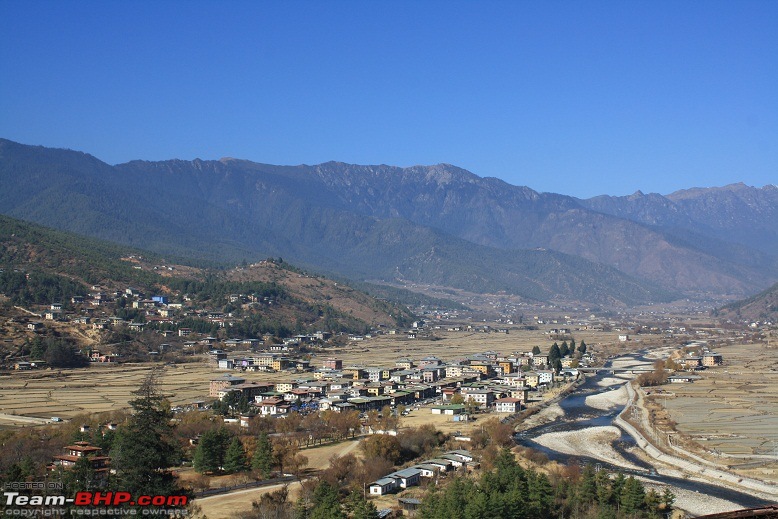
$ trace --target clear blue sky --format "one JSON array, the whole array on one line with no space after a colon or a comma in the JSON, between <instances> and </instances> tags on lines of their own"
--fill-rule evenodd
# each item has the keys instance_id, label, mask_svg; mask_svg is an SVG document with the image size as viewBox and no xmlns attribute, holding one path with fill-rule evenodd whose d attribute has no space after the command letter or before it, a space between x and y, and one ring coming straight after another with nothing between
<instances>
[{"instance_id":1,"label":"clear blue sky","mask_svg":"<svg viewBox=\"0 0 778 519\"><path fill-rule=\"evenodd\" d=\"M332 160L364 164L416 165L445 162L533 189L585 197L603 193L668 192L685 187L722 185L739 181L758 186L778 182L778 1L502 1L498 2L418 1L210 1L48 1L0 0L0 136L19 142L86 151L111 164L137 159L153 160L234 157L275 164L312 164Z\"/></svg>"}]
</instances>

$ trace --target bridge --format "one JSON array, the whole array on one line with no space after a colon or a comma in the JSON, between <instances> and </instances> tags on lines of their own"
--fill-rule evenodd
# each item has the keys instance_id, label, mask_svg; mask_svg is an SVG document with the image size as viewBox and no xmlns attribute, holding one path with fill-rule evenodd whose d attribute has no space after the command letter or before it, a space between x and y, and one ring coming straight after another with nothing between
<instances>
[{"instance_id":1,"label":"bridge","mask_svg":"<svg viewBox=\"0 0 778 519\"><path fill-rule=\"evenodd\" d=\"M591 372L595 373L601 371L611 372L615 374L618 373L625 373L636 374L653 372L655 370L653 368L629 367L620 368L608 367L580 367L575 369L582 372Z\"/></svg>"}]
</instances>

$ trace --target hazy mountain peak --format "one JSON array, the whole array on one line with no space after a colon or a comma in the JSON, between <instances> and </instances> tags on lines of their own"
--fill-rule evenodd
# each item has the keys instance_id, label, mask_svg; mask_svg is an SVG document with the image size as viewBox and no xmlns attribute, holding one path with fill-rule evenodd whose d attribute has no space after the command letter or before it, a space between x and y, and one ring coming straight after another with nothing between
<instances>
[{"instance_id":1,"label":"hazy mountain peak","mask_svg":"<svg viewBox=\"0 0 778 519\"><path fill-rule=\"evenodd\" d=\"M740 193L754 190L759 191L763 189L748 185L742 182L738 182L722 186L708 187L696 187L679 190L667 195L668 198L675 199L689 198L712 193Z\"/></svg>"}]
</instances>

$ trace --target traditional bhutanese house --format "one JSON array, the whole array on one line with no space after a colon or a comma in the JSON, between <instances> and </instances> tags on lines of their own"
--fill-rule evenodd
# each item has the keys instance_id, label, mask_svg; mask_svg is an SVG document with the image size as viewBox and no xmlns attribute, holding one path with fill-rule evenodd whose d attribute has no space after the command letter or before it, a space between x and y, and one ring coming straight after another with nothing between
<instances>
[{"instance_id":1,"label":"traditional bhutanese house","mask_svg":"<svg viewBox=\"0 0 778 519\"><path fill-rule=\"evenodd\" d=\"M284 403L283 398L273 397L264 400L258 405L260 412L263 416L279 414L280 408Z\"/></svg>"},{"instance_id":2,"label":"traditional bhutanese house","mask_svg":"<svg viewBox=\"0 0 778 519\"><path fill-rule=\"evenodd\" d=\"M687 369L696 367L702 365L702 357L696 356L686 356L688 357L683 357L678 360L678 364L679 363Z\"/></svg>"},{"instance_id":3,"label":"traditional bhutanese house","mask_svg":"<svg viewBox=\"0 0 778 519\"><path fill-rule=\"evenodd\" d=\"M244 378L236 377L229 375L225 375L215 379L210 380L210 387L209 396L213 397L217 397L220 390L236 385L245 383L246 380Z\"/></svg>"},{"instance_id":4,"label":"traditional bhutanese house","mask_svg":"<svg viewBox=\"0 0 778 519\"><path fill-rule=\"evenodd\" d=\"M521 406L521 400L514 398L502 398L494 401L495 407L495 411L499 413L515 413L520 410Z\"/></svg>"},{"instance_id":5,"label":"traditional bhutanese house","mask_svg":"<svg viewBox=\"0 0 778 519\"><path fill-rule=\"evenodd\" d=\"M526 402L528 398L529 388L525 387L517 387L510 390L509 397L518 399L522 402Z\"/></svg>"},{"instance_id":6,"label":"traditional bhutanese house","mask_svg":"<svg viewBox=\"0 0 778 519\"><path fill-rule=\"evenodd\" d=\"M75 442L74 444L64 447L65 454L61 455L53 456L53 462L47 466L48 471L53 471L60 467L66 470L72 470L80 458L86 458L89 460L91 467L94 472L99 486L104 484L108 476L109 471L110 457L100 455L103 449L91 445L87 442Z\"/></svg>"}]
</instances>

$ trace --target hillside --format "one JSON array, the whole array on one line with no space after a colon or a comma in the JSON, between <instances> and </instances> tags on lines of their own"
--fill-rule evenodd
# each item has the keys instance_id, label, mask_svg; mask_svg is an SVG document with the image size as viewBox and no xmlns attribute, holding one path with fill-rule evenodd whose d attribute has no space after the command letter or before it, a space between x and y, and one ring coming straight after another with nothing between
<instances>
[{"instance_id":1,"label":"hillside","mask_svg":"<svg viewBox=\"0 0 778 519\"><path fill-rule=\"evenodd\" d=\"M240 317L253 323L252 333L263 333L262 326L282 326L291 333L315 330L344 330L363 331L374 325L400 326L413 320L410 312L402 306L376 299L343 284L305 274L287 263L263 262L261 267L236 269L231 271L213 270L171 263L156 255L0 216L0 292L14 304L32 308L45 307L56 301L70 307L69 301L74 296L83 296L96 291L124 294L129 287L150 297L154 294L167 296L173 301L185 302L184 308L196 305L202 310L224 312L230 293L272 295L273 304L241 311ZM119 311L127 319L143 320L143 314L125 307L118 295L113 297L118 307L107 306L107 311ZM325 289L309 290L314 284ZM242 323L237 321L235 330L242 329Z\"/></svg>"},{"instance_id":2,"label":"hillside","mask_svg":"<svg viewBox=\"0 0 778 519\"><path fill-rule=\"evenodd\" d=\"M14 273L26 276L26 290L17 290L18 303L33 303L44 304L62 300L69 295L84 295L93 285L109 288L132 286L150 290L163 284L163 276L153 271L153 267L135 268L143 262L149 265L165 262L156 255L107 242L47 228L0 215L0 266L3 270L6 295L10 296L7 284ZM198 273L198 268L179 268L179 272ZM46 294L34 295L37 290L46 290Z\"/></svg>"},{"instance_id":3,"label":"hillside","mask_svg":"<svg viewBox=\"0 0 778 519\"><path fill-rule=\"evenodd\" d=\"M740 321L757 322L769 322L774 323L778 322L778 283L768 289L747 299L726 305L717 311L716 315L722 318L740 322Z\"/></svg>"},{"instance_id":4,"label":"hillside","mask_svg":"<svg viewBox=\"0 0 778 519\"><path fill-rule=\"evenodd\" d=\"M27 146L0 139L0 181L11 188L0 196L0 213L157 252L214 261L253 262L266 257L283 257L308 269L358 280L376 280L392 284L416 282L480 292L504 291L530 299L580 301L611 305L628 305L667 300L681 295L697 297L742 296L756 292L778 278L778 261L772 251L759 251L740 229L751 220L747 214L729 232L745 237L746 245L732 240L725 232L715 236L695 226L664 228L629 216L627 209L616 215L567 196L538 192L490 178L482 178L449 164L411 167L359 166L332 162L315 166L275 166L234 159L150 162L136 161L111 167L84 153ZM742 208L735 201L725 206L729 213Z\"/></svg>"},{"instance_id":5,"label":"hillside","mask_svg":"<svg viewBox=\"0 0 778 519\"><path fill-rule=\"evenodd\" d=\"M325 277L313 275L271 260L266 260L248 266L235 268L227 272L225 276L226 280L239 283L256 282L281 285L291 297L311 305L319 305L324 303L342 315L347 315L366 323L381 324L385 326L395 326L400 322L408 325L413 316L405 308L393 303L375 298L342 282L337 282Z\"/></svg>"}]
</instances>

